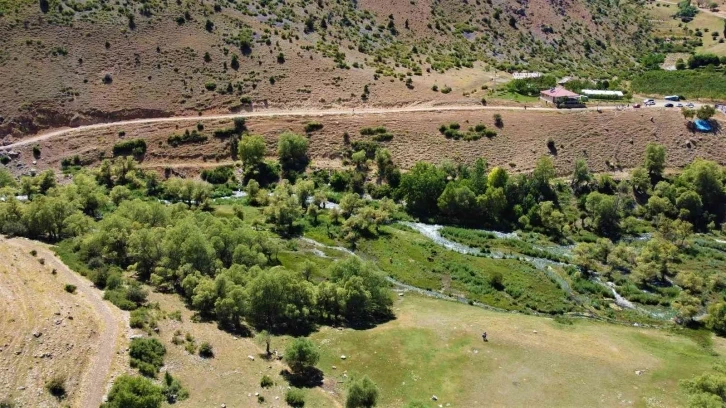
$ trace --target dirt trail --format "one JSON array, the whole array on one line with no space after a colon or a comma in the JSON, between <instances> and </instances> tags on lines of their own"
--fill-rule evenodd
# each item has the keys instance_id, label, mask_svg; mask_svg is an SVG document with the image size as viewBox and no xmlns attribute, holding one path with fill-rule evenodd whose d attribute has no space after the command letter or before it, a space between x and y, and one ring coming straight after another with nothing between
<instances>
[{"instance_id":1,"label":"dirt trail","mask_svg":"<svg viewBox=\"0 0 726 408\"><path fill-rule=\"evenodd\" d=\"M522 111L520 110L543 112L558 111L563 113L572 112L579 112L589 110L616 110L617 107L613 105L564 110L553 108L532 107L504 106L458 105L448 105L446 106L409 106L397 108L334 109L318 110L281 110L271 111L267 110L252 112L213 115L193 116L183 116L160 118L151 118L102 123L72 128L65 128L23 139L17 142L0 147L7 150L43 141L68 134L90 130L101 129L118 126L145 124L207 120L265 117L296 117L349 115L354 116L417 112L464 111L497 110L497 111L510 110Z\"/></svg>"},{"instance_id":2,"label":"dirt trail","mask_svg":"<svg viewBox=\"0 0 726 408\"><path fill-rule=\"evenodd\" d=\"M82 387L82 394L79 407L86 408L98 408L103 401L115 356L121 345L118 338L123 334L121 327L128 327L128 322L119 311L114 311L110 305L103 300L103 293L92 286L91 282L72 271L58 258L48 245L35 241L24 239L16 238L14 239L0 239L3 244L17 248L24 253L28 253L32 250L37 251L38 257L45 259L47 265L56 270L60 277L77 286L77 293L83 294L85 299L90 303L99 319L101 324L100 329L99 346L88 367L87 372L83 374Z\"/></svg>"}]
</instances>

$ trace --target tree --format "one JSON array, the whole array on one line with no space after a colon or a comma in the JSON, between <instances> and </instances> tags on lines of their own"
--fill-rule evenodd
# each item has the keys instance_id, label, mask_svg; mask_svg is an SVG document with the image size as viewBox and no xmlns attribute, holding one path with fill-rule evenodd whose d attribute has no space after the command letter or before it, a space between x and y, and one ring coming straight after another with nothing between
<instances>
[{"instance_id":1,"label":"tree","mask_svg":"<svg viewBox=\"0 0 726 408\"><path fill-rule=\"evenodd\" d=\"M707 327L715 332L720 335L726 335L726 303L719 302L711 305L708 309L708 315L705 321Z\"/></svg>"},{"instance_id":2,"label":"tree","mask_svg":"<svg viewBox=\"0 0 726 408\"><path fill-rule=\"evenodd\" d=\"M305 331L311 323L314 306L314 286L300 277L300 275L280 267L276 267L260 273L247 285L248 307L248 319L254 326L270 330Z\"/></svg>"},{"instance_id":3,"label":"tree","mask_svg":"<svg viewBox=\"0 0 726 408\"><path fill-rule=\"evenodd\" d=\"M302 209L297 200L290 192L289 182L284 181L279 183L274 192L269 198L269 204L264 210L264 214L268 222L272 223L277 231L284 234L290 234L293 232L294 222L302 216Z\"/></svg>"},{"instance_id":4,"label":"tree","mask_svg":"<svg viewBox=\"0 0 726 408\"><path fill-rule=\"evenodd\" d=\"M455 217L464 217L471 216L474 209L476 209L476 197L469 187L457 185L458 184L452 182L448 184L437 201L438 207L443 214Z\"/></svg>"},{"instance_id":5,"label":"tree","mask_svg":"<svg viewBox=\"0 0 726 408\"><path fill-rule=\"evenodd\" d=\"M369 408L376 407L379 396L379 391L375 384L366 376L352 381L348 389L348 393L346 399L346 408Z\"/></svg>"},{"instance_id":6,"label":"tree","mask_svg":"<svg viewBox=\"0 0 726 408\"><path fill-rule=\"evenodd\" d=\"M438 207L437 200L444 190L446 186L446 177L444 172L432 164L424 162L417 162L409 172L403 175L400 188L406 202L407 207L411 212L426 216L434 215Z\"/></svg>"},{"instance_id":7,"label":"tree","mask_svg":"<svg viewBox=\"0 0 726 408\"><path fill-rule=\"evenodd\" d=\"M642 167L636 167L631 174L631 182L633 187L635 191L641 194L645 194L650 190L651 186L651 181L646 170Z\"/></svg>"},{"instance_id":8,"label":"tree","mask_svg":"<svg viewBox=\"0 0 726 408\"><path fill-rule=\"evenodd\" d=\"M295 194L301 207L307 208L308 204L308 200L313 194L315 190L315 182L312 180L298 180L294 187L295 187Z\"/></svg>"},{"instance_id":9,"label":"tree","mask_svg":"<svg viewBox=\"0 0 726 408\"><path fill-rule=\"evenodd\" d=\"M701 300L682 291L672 303L672 308L676 311L678 320L683 324L689 324L692 320L699 312L701 308Z\"/></svg>"},{"instance_id":10,"label":"tree","mask_svg":"<svg viewBox=\"0 0 726 408\"><path fill-rule=\"evenodd\" d=\"M246 135L238 143L238 155L244 165L246 171L257 169L264 159L266 149L266 145L263 137L258 135Z\"/></svg>"},{"instance_id":11,"label":"tree","mask_svg":"<svg viewBox=\"0 0 726 408\"><path fill-rule=\"evenodd\" d=\"M656 181L662 178L663 171L665 166L666 152L664 146L656 143L649 143L646 148L644 165L650 176L652 181Z\"/></svg>"},{"instance_id":12,"label":"tree","mask_svg":"<svg viewBox=\"0 0 726 408\"><path fill-rule=\"evenodd\" d=\"M289 132L285 132L280 137L278 141L278 154L281 166L284 172L297 172L304 171L308 163L309 159L307 154L308 148L308 141L305 137Z\"/></svg>"},{"instance_id":13,"label":"tree","mask_svg":"<svg viewBox=\"0 0 726 408\"><path fill-rule=\"evenodd\" d=\"M506 185L509 177L507 171L500 167L494 167L490 172L488 176L487 185L488 183L488 188L504 188Z\"/></svg>"},{"instance_id":14,"label":"tree","mask_svg":"<svg viewBox=\"0 0 726 408\"><path fill-rule=\"evenodd\" d=\"M607 195L597 192L593 192L588 195L585 202L585 208L592 218L594 226L599 234L605 236L617 236L619 233L619 223L622 216L617 197Z\"/></svg>"},{"instance_id":15,"label":"tree","mask_svg":"<svg viewBox=\"0 0 726 408\"><path fill-rule=\"evenodd\" d=\"M592 174L591 174L586 161L583 159L576 160L571 183L572 187L576 194L580 192L581 189L592 181Z\"/></svg>"},{"instance_id":16,"label":"tree","mask_svg":"<svg viewBox=\"0 0 726 408\"><path fill-rule=\"evenodd\" d=\"M713 106L709 105L703 105L696 111L696 115L699 119L703 120L707 120L714 116L716 112L715 108Z\"/></svg>"},{"instance_id":17,"label":"tree","mask_svg":"<svg viewBox=\"0 0 726 408\"><path fill-rule=\"evenodd\" d=\"M290 367L293 373L300 374L307 372L319 362L320 354L316 346L310 339L299 337L301 338L295 338L286 348L284 355L284 359Z\"/></svg>"},{"instance_id":18,"label":"tree","mask_svg":"<svg viewBox=\"0 0 726 408\"><path fill-rule=\"evenodd\" d=\"M487 165L486 161L482 158L478 158L475 162L473 168L469 177L471 190L477 195L483 194L486 190L488 186L488 180L486 171Z\"/></svg>"},{"instance_id":19,"label":"tree","mask_svg":"<svg viewBox=\"0 0 726 408\"><path fill-rule=\"evenodd\" d=\"M695 110L684 107L682 109L681 107L681 112L684 117L684 119L691 120L693 119L696 114L696 112Z\"/></svg>"},{"instance_id":20,"label":"tree","mask_svg":"<svg viewBox=\"0 0 726 408\"><path fill-rule=\"evenodd\" d=\"M149 380L142 377L136 376L120 375L115 381L109 393L107 402L102 405L102 408L156 408L160 407L163 400L162 388L157 386Z\"/></svg>"}]
</instances>

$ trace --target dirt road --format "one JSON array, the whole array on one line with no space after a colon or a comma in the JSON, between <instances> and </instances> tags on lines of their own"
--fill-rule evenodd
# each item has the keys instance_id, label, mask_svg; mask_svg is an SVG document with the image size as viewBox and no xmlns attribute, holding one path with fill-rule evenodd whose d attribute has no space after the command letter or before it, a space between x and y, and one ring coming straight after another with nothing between
<instances>
[{"instance_id":1,"label":"dirt road","mask_svg":"<svg viewBox=\"0 0 726 408\"><path fill-rule=\"evenodd\" d=\"M570 112L578 112L588 110L617 110L616 106L610 105L606 106L564 110L553 108L509 106L452 105L445 106L409 106L397 108L336 109L318 110L279 110L273 111L265 110L241 113L197 116L183 116L160 118L149 118L96 124L71 128L65 128L41 134L4 146L0 146L0 149L7 150L43 141L67 134L97 129L102 129L116 126L176 122L195 122L202 119L207 120L243 118L301 117L349 115L353 116L416 112L468 111L492 110L496 111L511 110L544 111L548 112L557 111L565 113Z\"/></svg>"},{"instance_id":2,"label":"dirt road","mask_svg":"<svg viewBox=\"0 0 726 408\"><path fill-rule=\"evenodd\" d=\"M21 253L28 254L33 250L37 251L37 257L45 259L45 266L56 270L58 278L77 286L77 294L81 295L91 306L100 323L99 332L98 347L91 358L80 384L81 395L78 406L84 408L98 408L103 401L114 360L118 350L124 346L119 342L125 333L124 329L128 327L128 321L124 314L103 300L103 293L92 286L91 282L72 271L63 263L47 245L39 242L20 238L8 239L0 237L0 244L15 248Z\"/></svg>"}]
</instances>

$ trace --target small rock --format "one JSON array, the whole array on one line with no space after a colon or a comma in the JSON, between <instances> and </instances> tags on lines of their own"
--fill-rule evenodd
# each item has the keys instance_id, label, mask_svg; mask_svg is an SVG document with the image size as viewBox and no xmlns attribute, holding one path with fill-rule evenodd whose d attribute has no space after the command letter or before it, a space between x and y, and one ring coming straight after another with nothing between
<instances>
[{"instance_id":1,"label":"small rock","mask_svg":"<svg viewBox=\"0 0 726 408\"><path fill-rule=\"evenodd\" d=\"M17 390L22 391L26 389L26 388L25 386L21 386L17 388Z\"/></svg>"},{"instance_id":2,"label":"small rock","mask_svg":"<svg viewBox=\"0 0 726 408\"><path fill-rule=\"evenodd\" d=\"M255 359L252 355L248 355L248 359L252 361L256 360Z\"/></svg>"},{"instance_id":3,"label":"small rock","mask_svg":"<svg viewBox=\"0 0 726 408\"><path fill-rule=\"evenodd\" d=\"M337 368L334 364L332 367L333 370L337 369Z\"/></svg>"},{"instance_id":4,"label":"small rock","mask_svg":"<svg viewBox=\"0 0 726 408\"><path fill-rule=\"evenodd\" d=\"M226 408L226 404L224 403L223 402L220 406L220 408Z\"/></svg>"},{"instance_id":5,"label":"small rock","mask_svg":"<svg viewBox=\"0 0 726 408\"><path fill-rule=\"evenodd\" d=\"M533 330L533 334L537 334L539 332L537 330Z\"/></svg>"},{"instance_id":6,"label":"small rock","mask_svg":"<svg viewBox=\"0 0 726 408\"><path fill-rule=\"evenodd\" d=\"M635 374L639 376L643 374L644 372L644 370L637 370L636 369Z\"/></svg>"},{"instance_id":7,"label":"small rock","mask_svg":"<svg viewBox=\"0 0 726 408\"><path fill-rule=\"evenodd\" d=\"M259 392L255 392L254 396L255 394L255 396L259 396Z\"/></svg>"},{"instance_id":8,"label":"small rock","mask_svg":"<svg viewBox=\"0 0 726 408\"><path fill-rule=\"evenodd\" d=\"M346 358L346 355L341 355L341 357L339 357L343 360L346 360L347 356Z\"/></svg>"},{"instance_id":9,"label":"small rock","mask_svg":"<svg viewBox=\"0 0 726 408\"><path fill-rule=\"evenodd\" d=\"M43 333L39 331L35 331L34 333L33 331L33 335L35 338L39 338L42 334Z\"/></svg>"},{"instance_id":10,"label":"small rock","mask_svg":"<svg viewBox=\"0 0 726 408\"><path fill-rule=\"evenodd\" d=\"M435 395L432 395L431 399L434 401L437 401L438 399L439 398Z\"/></svg>"}]
</instances>

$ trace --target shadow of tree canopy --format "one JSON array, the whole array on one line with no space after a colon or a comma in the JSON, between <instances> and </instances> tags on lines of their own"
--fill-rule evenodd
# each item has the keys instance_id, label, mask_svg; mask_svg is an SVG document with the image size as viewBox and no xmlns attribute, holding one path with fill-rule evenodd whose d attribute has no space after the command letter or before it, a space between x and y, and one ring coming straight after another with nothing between
<instances>
[{"instance_id":1,"label":"shadow of tree canopy","mask_svg":"<svg viewBox=\"0 0 726 408\"><path fill-rule=\"evenodd\" d=\"M311 367L299 373L294 373L286 369L281 371L280 374L291 386L299 388L312 388L322 386L324 377L323 373L319 368Z\"/></svg>"}]
</instances>

